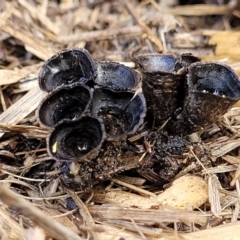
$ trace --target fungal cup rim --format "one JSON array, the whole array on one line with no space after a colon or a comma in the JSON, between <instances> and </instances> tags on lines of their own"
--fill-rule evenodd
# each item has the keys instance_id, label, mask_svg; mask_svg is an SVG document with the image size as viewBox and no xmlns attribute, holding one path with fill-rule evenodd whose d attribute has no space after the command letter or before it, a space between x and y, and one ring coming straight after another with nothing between
<instances>
[{"instance_id":1,"label":"fungal cup rim","mask_svg":"<svg viewBox=\"0 0 240 240\"><path fill-rule=\"evenodd\" d=\"M237 101L240 100L240 80L236 72L229 66L221 62L212 61L209 61L205 62L196 62L191 64L187 69L187 77L188 91L202 94L209 95L221 98L226 98L233 101ZM206 65L210 64L208 65L212 64L216 66L225 68L231 74L233 81L237 84L239 84L238 89L238 97L232 97L223 95L223 96L206 91L206 92L196 89L195 84L192 80L191 78L193 74L193 68L200 66Z\"/></svg>"},{"instance_id":2,"label":"fungal cup rim","mask_svg":"<svg viewBox=\"0 0 240 240\"><path fill-rule=\"evenodd\" d=\"M93 58L91 54L89 53L87 49L83 48L75 47L71 47L73 48L66 48L56 53L46 60L40 69L38 75L38 84L41 90L46 92L50 92L54 90L54 89L47 90L47 88L43 87L42 82L43 81L44 83L44 72L46 71L45 69L49 63L59 57L60 57L61 54L66 53L72 51L78 51L84 53L90 61L93 73L91 77L87 80L89 81L95 78L97 73L96 71L97 69L96 62ZM69 85L67 84L63 84L59 86L58 87L65 85ZM45 85L47 85L46 83Z\"/></svg>"},{"instance_id":3,"label":"fungal cup rim","mask_svg":"<svg viewBox=\"0 0 240 240\"><path fill-rule=\"evenodd\" d=\"M68 162L88 162L90 161L97 156L101 148L103 143L106 139L107 135L105 130L105 126L101 117L89 116L91 115L85 114L80 119L74 120L64 119L59 122L54 126L49 133L46 138L47 151L50 157L55 160L57 161ZM102 135L101 139L99 143L95 148L91 150L86 154L80 158L76 159L72 158L73 159L62 159L55 157L52 153L50 149L51 147L52 149L53 145L50 146L50 139L52 134L59 125L66 123L75 123L86 117L88 118L92 118L98 121L100 125L100 127L102 131ZM97 155L93 157L92 157L89 156L92 155Z\"/></svg>"}]
</instances>

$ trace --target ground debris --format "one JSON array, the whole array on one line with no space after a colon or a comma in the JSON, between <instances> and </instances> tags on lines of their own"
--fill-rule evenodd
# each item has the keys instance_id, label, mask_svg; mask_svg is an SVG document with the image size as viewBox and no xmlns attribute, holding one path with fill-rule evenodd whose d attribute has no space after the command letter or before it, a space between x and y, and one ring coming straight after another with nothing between
<instances>
[{"instance_id":1,"label":"ground debris","mask_svg":"<svg viewBox=\"0 0 240 240\"><path fill-rule=\"evenodd\" d=\"M30 239L35 234L39 239L62 238L70 234L68 239L110 239L117 238L140 239L191 239L195 238L214 239L239 239L239 166L240 102L236 103L221 119L203 132L199 132L196 138L191 138L166 134L160 130L149 131L149 127L146 123L139 131L124 142L106 142L98 156L93 162L77 164L57 162L47 154L45 139L49 130L40 126L35 115L36 108L45 94L38 87L38 72L44 61L60 50L73 47L86 48L97 61L105 60L121 62L126 65L136 67L134 57L140 54L159 52L170 53L179 57L183 53L192 53L205 61L220 61L229 65L239 74L240 70L239 38L240 14L238 1L200 1L192 5L187 1L141 1L135 0L118 2L105 0L59 1L2 1L0 19L0 98L1 102L0 111L0 187L2 204L0 210L0 232L3 239ZM184 191L184 180L189 178L198 179L208 190L203 202L198 201L203 195L194 194L197 204L187 199L174 198L174 192L169 198L168 191L176 187ZM159 204L157 198L161 196L165 199L160 202L170 204ZM19 195L11 195L10 188ZM23 197L32 203L21 201ZM34 203L39 207L35 213ZM181 204L185 209L179 210Z\"/></svg>"}]
</instances>

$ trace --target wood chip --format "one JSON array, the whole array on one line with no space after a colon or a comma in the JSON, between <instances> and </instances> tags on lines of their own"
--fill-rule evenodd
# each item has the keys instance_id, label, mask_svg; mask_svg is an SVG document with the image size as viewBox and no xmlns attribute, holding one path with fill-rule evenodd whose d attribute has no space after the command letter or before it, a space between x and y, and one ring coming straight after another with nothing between
<instances>
[{"instance_id":1,"label":"wood chip","mask_svg":"<svg viewBox=\"0 0 240 240\"><path fill-rule=\"evenodd\" d=\"M173 182L171 187L167 189L162 193L158 195L157 200L159 204L174 207L178 209L188 209L190 205L194 208L199 207L207 201L208 197L207 189L207 185L205 181L201 178L196 176L191 175L187 175L182 177L181 177Z\"/></svg>"},{"instance_id":2,"label":"wood chip","mask_svg":"<svg viewBox=\"0 0 240 240\"><path fill-rule=\"evenodd\" d=\"M159 203L154 198L144 197L131 193L117 190L117 191L112 190L110 191L105 191L95 192L95 193L92 200L98 203L107 204L113 204L122 207L135 207L141 209L147 209L154 208L158 207Z\"/></svg>"},{"instance_id":3,"label":"wood chip","mask_svg":"<svg viewBox=\"0 0 240 240\"><path fill-rule=\"evenodd\" d=\"M130 220L132 219L137 222L147 223L166 222L176 222L180 221L187 222L192 221L196 223L203 224L207 222L207 216L203 214L197 212L184 210L171 209L162 210L152 209L148 209L124 208L113 206L101 205L95 205L93 206L88 206L88 208L93 217L99 220L99 221L109 219L115 219Z\"/></svg>"}]
</instances>

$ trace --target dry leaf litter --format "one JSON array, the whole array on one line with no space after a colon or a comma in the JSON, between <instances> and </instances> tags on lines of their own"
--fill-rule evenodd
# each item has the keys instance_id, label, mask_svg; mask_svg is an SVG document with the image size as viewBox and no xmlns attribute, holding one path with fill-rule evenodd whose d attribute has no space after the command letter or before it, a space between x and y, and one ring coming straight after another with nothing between
<instances>
[{"instance_id":1,"label":"dry leaf litter","mask_svg":"<svg viewBox=\"0 0 240 240\"><path fill-rule=\"evenodd\" d=\"M20 0L18 1L1 1L0 30L1 43L0 60L0 97L1 101L0 132L1 185L0 190L0 233L2 239L145 239L240 239L239 212L239 203L240 189L239 185L240 103L236 104L217 122L200 134L191 135L191 146L182 158L191 162L169 182L164 184L154 184L137 174L128 171L114 177L110 180L95 185L91 191L74 191L63 183L60 166L47 155L45 141L49 129L40 127L35 115L35 111L45 93L40 90L38 84L38 73L44 61L63 48L76 47L86 48L96 60L118 61L131 68L137 67L133 56L142 53L157 52L177 54L192 53L206 61L219 61L227 64L240 74L240 49L239 40L240 14L238 1L231 0L227 1L161 1L147 0L143 1L71 0L57 1L53 0L35 1Z\"/></svg>"}]
</instances>

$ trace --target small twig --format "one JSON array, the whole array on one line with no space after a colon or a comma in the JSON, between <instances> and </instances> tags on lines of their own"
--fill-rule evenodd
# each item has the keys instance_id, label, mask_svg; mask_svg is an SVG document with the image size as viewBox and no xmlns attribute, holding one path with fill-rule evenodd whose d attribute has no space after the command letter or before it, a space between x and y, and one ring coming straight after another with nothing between
<instances>
[{"instance_id":1,"label":"small twig","mask_svg":"<svg viewBox=\"0 0 240 240\"><path fill-rule=\"evenodd\" d=\"M147 240L146 236L145 236L134 220L132 217L131 219L130 219L133 225L143 240Z\"/></svg>"},{"instance_id":2,"label":"small twig","mask_svg":"<svg viewBox=\"0 0 240 240\"><path fill-rule=\"evenodd\" d=\"M5 111L6 111L7 108L5 99L3 94L2 87L0 87L0 94L1 104L4 112Z\"/></svg>"},{"instance_id":3,"label":"small twig","mask_svg":"<svg viewBox=\"0 0 240 240\"><path fill-rule=\"evenodd\" d=\"M75 210L77 209L74 209L65 213L52 216L52 218L59 219L57 218L61 218L72 214L77 211Z\"/></svg>"},{"instance_id":4,"label":"small twig","mask_svg":"<svg viewBox=\"0 0 240 240\"><path fill-rule=\"evenodd\" d=\"M70 190L66 189L66 190L72 198L77 206L79 207L80 211L80 213L83 218L86 222L87 226L91 227L95 225L95 223L90 213L89 212L87 207L86 206L78 196L76 193Z\"/></svg>"},{"instance_id":5,"label":"small twig","mask_svg":"<svg viewBox=\"0 0 240 240\"><path fill-rule=\"evenodd\" d=\"M239 164L236 170L233 178L231 182L230 181L230 186L234 186L237 182L240 176L240 164Z\"/></svg>"},{"instance_id":6,"label":"small twig","mask_svg":"<svg viewBox=\"0 0 240 240\"><path fill-rule=\"evenodd\" d=\"M76 193L67 189L66 190L70 196L71 196L75 203L79 208L79 212L83 219L86 224L86 225L89 229L93 229L95 227L95 223L87 207L86 206ZM93 232L95 231L91 231L91 233L94 239L96 239L98 238L94 235L97 235Z\"/></svg>"},{"instance_id":7,"label":"small twig","mask_svg":"<svg viewBox=\"0 0 240 240\"><path fill-rule=\"evenodd\" d=\"M122 3L127 12L131 15L133 19L141 28L147 35L148 39L155 44L158 49L159 52L163 52L164 49L162 43L159 39L152 31L147 25L140 20L139 19L135 14L129 4L126 0L122 0Z\"/></svg>"},{"instance_id":8,"label":"small twig","mask_svg":"<svg viewBox=\"0 0 240 240\"><path fill-rule=\"evenodd\" d=\"M85 0L87 6L92 9L92 8L96 8L95 7L108 1L110 0L96 0L88 1L90 0Z\"/></svg>"},{"instance_id":9,"label":"small twig","mask_svg":"<svg viewBox=\"0 0 240 240\"><path fill-rule=\"evenodd\" d=\"M45 128L34 126L18 125L10 124L10 122L8 123L4 123L0 122L0 136L5 132L14 132L24 134L29 136L27 137L31 137L38 136L38 138L46 138L47 134L48 134L49 130ZM0 116L0 121L5 121L1 119L1 114Z\"/></svg>"},{"instance_id":10,"label":"small twig","mask_svg":"<svg viewBox=\"0 0 240 240\"><path fill-rule=\"evenodd\" d=\"M19 175L14 174L5 170L1 169L1 171L2 173L10 175L20 179L26 180L26 181L41 182L46 181L46 182L51 180L49 179L37 179L31 178L23 177Z\"/></svg>"},{"instance_id":11,"label":"small twig","mask_svg":"<svg viewBox=\"0 0 240 240\"><path fill-rule=\"evenodd\" d=\"M155 197L157 197L155 194L140 188L135 186L131 184L126 183L120 180L113 178L112 180L113 182L122 186L124 186L139 193L153 197L157 198Z\"/></svg>"},{"instance_id":12,"label":"small twig","mask_svg":"<svg viewBox=\"0 0 240 240\"><path fill-rule=\"evenodd\" d=\"M50 233L54 238L61 240L71 239L72 240L82 240L82 238L68 228L58 222L54 220L50 217L21 197L21 196L14 193L9 189L6 187L2 185L0 185L0 198L3 202L4 203L15 210L19 212L23 215L28 218L32 221L37 225L45 230L45 231Z\"/></svg>"},{"instance_id":13,"label":"small twig","mask_svg":"<svg viewBox=\"0 0 240 240\"><path fill-rule=\"evenodd\" d=\"M109 39L113 39L130 36L138 36L142 34L142 29L138 26L132 26L128 27L125 27L114 29L113 28L105 30L97 30L67 35L61 36L58 37L58 42L67 44L70 42L74 43L82 41L96 41Z\"/></svg>"},{"instance_id":14,"label":"small twig","mask_svg":"<svg viewBox=\"0 0 240 240\"><path fill-rule=\"evenodd\" d=\"M203 169L204 171L205 169L205 171L209 176L209 171L208 171L200 160L195 154L192 147L189 147L189 149L191 153L193 156L201 166Z\"/></svg>"}]
</instances>

